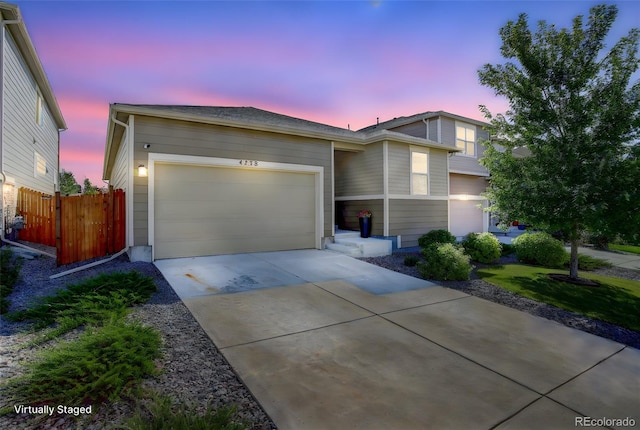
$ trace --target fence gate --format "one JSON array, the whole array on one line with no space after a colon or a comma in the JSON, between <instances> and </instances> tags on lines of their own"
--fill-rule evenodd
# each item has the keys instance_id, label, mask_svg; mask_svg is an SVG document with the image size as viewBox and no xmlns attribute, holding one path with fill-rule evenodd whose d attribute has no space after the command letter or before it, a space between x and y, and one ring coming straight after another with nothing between
<instances>
[{"instance_id":1,"label":"fence gate","mask_svg":"<svg viewBox=\"0 0 640 430\"><path fill-rule=\"evenodd\" d=\"M60 193L56 193L56 234L57 264L62 265L108 255L122 250L125 246L125 194L123 190L114 190L110 189L108 193L92 195L60 196Z\"/></svg>"}]
</instances>

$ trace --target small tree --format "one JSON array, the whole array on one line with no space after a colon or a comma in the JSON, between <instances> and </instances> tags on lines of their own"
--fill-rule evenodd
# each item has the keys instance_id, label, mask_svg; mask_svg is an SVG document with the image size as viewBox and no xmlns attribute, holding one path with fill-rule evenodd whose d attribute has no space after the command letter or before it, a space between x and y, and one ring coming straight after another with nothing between
<instances>
[{"instance_id":1,"label":"small tree","mask_svg":"<svg viewBox=\"0 0 640 430\"><path fill-rule=\"evenodd\" d=\"M81 192L81 186L77 182L72 172L67 171L64 169L60 169L59 176L60 192L62 195L77 194Z\"/></svg>"},{"instance_id":2,"label":"small tree","mask_svg":"<svg viewBox=\"0 0 640 430\"><path fill-rule=\"evenodd\" d=\"M494 203L493 210L504 219L516 219L541 228L564 231L571 243L570 278L578 279L578 248L581 230L592 230L637 235L640 230L640 180L638 156L638 140L640 136L640 82L631 83L631 78L640 65L637 55L640 30L633 29L607 52L602 52L605 38L617 16L617 7L613 5L599 5L591 9L588 24L583 26L583 16L574 17L572 30L558 29L541 21L535 34L529 29L526 14L521 14L516 22L510 21L499 31L502 39L501 53L509 62L495 65L487 64L478 72L481 84L493 88L497 95L507 97L510 110L494 117L484 106L480 107L489 121L493 141L488 142L483 163L492 174L486 196Z\"/></svg>"},{"instance_id":3,"label":"small tree","mask_svg":"<svg viewBox=\"0 0 640 430\"><path fill-rule=\"evenodd\" d=\"M88 178L84 178L83 190L83 194L88 195L92 195L99 194L103 191L97 186L94 186Z\"/></svg>"}]
</instances>

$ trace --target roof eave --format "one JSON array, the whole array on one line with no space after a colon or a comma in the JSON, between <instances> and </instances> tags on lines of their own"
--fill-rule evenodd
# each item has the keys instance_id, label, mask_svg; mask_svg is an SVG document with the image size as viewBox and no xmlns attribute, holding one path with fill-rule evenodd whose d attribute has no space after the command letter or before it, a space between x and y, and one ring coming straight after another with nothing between
<instances>
[{"instance_id":1,"label":"roof eave","mask_svg":"<svg viewBox=\"0 0 640 430\"><path fill-rule=\"evenodd\" d=\"M47 104L56 124L58 130L66 130L67 126L48 79L26 28L18 7L14 5L6 3L0 3L1 13L11 20L19 21L16 23L10 24L7 28L13 36L25 60L37 83L41 93Z\"/></svg>"}]
</instances>

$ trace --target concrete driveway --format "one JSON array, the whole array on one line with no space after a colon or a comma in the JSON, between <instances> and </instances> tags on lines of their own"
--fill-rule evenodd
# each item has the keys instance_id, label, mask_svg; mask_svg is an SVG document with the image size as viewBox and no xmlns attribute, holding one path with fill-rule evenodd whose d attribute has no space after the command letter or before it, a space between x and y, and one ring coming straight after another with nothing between
<instances>
[{"instance_id":1,"label":"concrete driveway","mask_svg":"<svg viewBox=\"0 0 640 430\"><path fill-rule=\"evenodd\" d=\"M570 429L589 419L632 419L640 426L640 351L531 315L327 251L309 250L156 261L159 269L280 429ZM618 427L614 421L606 421L604 427Z\"/></svg>"}]
</instances>

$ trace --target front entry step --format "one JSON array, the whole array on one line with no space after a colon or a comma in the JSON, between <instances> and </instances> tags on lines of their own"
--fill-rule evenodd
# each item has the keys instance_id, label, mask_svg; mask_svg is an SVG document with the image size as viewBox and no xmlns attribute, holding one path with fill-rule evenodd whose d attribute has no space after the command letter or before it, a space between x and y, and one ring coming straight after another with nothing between
<instances>
[{"instance_id":1,"label":"front entry step","mask_svg":"<svg viewBox=\"0 0 640 430\"><path fill-rule=\"evenodd\" d=\"M354 257L373 257L391 255L392 251L392 241L383 239L373 238L361 238L358 232L341 232L336 231L334 243L327 243L325 248Z\"/></svg>"}]
</instances>

